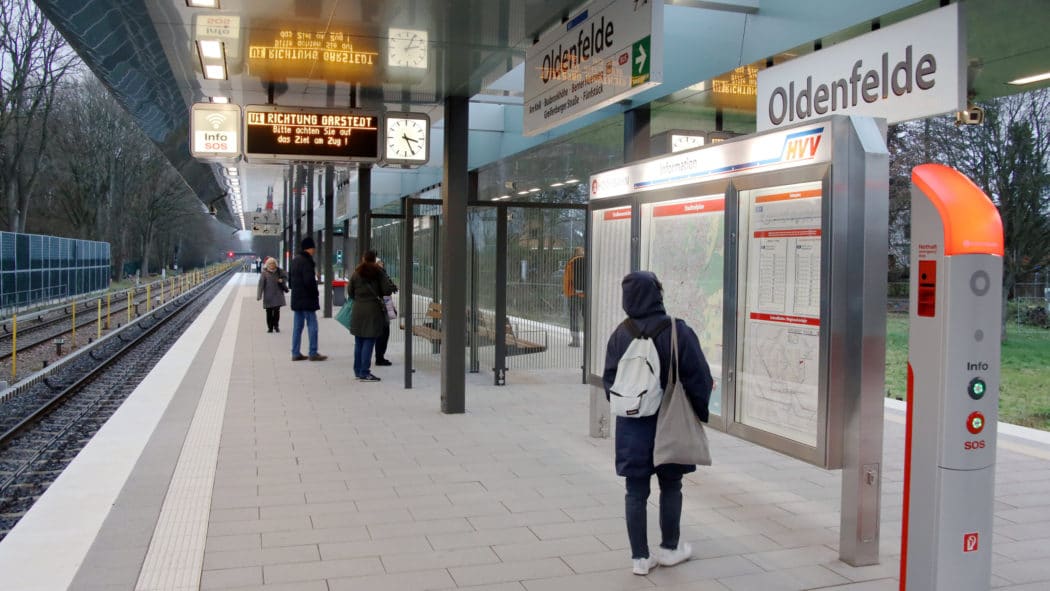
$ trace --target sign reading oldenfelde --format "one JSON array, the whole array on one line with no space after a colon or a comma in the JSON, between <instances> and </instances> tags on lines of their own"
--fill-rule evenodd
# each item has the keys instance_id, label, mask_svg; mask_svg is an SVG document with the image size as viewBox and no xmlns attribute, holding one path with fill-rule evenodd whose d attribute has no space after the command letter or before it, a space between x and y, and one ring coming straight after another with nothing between
<instances>
[{"instance_id":1,"label":"sign reading oldenfelde","mask_svg":"<svg viewBox=\"0 0 1050 591\"><path fill-rule=\"evenodd\" d=\"M761 131L831 114L845 114L882 117L891 123L966 109L966 54L960 2L938 9L758 72L757 130Z\"/></svg>"},{"instance_id":2,"label":"sign reading oldenfelde","mask_svg":"<svg viewBox=\"0 0 1050 591\"><path fill-rule=\"evenodd\" d=\"M544 34L539 41L526 50L523 134L529 136L546 131L581 115L589 113L631 96L662 82L663 0L595 0L562 24Z\"/></svg>"}]
</instances>

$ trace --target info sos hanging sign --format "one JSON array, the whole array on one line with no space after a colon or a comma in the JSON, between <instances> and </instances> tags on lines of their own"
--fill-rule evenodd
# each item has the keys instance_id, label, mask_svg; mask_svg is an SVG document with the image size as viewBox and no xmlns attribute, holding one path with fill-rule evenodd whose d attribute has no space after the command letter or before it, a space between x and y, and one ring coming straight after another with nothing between
<instances>
[{"instance_id":1,"label":"info sos hanging sign","mask_svg":"<svg viewBox=\"0 0 1050 591\"><path fill-rule=\"evenodd\" d=\"M191 153L193 157L204 160L239 160L241 153L241 111L238 105L226 104L198 103L191 106Z\"/></svg>"}]
</instances>

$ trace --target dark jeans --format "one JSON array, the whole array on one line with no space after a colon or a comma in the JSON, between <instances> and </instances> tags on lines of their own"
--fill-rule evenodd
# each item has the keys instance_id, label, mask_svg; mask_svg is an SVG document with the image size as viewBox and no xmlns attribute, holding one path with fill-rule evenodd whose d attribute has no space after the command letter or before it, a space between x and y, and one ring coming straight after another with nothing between
<instances>
[{"instance_id":1,"label":"dark jeans","mask_svg":"<svg viewBox=\"0 0 1050 591\"><path fill-rule=\"evenodd\" d=\"M356 377L367 377L370 373L371 359L377 338L368 338L355 336L354 365L354 372Z\"/></svg>"},{"instance_id":2,"label":"dark jeans","mask_svg":"<svg viewBox=\"0 0 1050 591\"><path fill-rule=\"evenodd\" d=\"M582 324L581 322L584 311L584 301L583 297L577 297L573 296L568 298L568 303L571 338L576 341L578 331L579 333L582 329Z\"/></svg>"},{"instance_id":3,"label":"dark jeans","mask_svg":"<svg viewBox=\"0 0 1050 591\"><path fill-rule=\"evenodd\" d=\"M316 311L293 310L292 356L298 356L302 354L300 349L302 336L302 331L305 324L307 331L309 344L308 355L313 356L318 355L318 325L316 317Z\"/></svg>"},{"instance_id":4,"label":"dark jeans","mask_svg":"<svg viewBox=\"0 0 1050 591\"><path fill-rule=\"evenodd\" d=\"M375 350L375 357L376 361L384 359L390 336L390 323L388 320L384 326L381 335L376 339Z\"/></svg>"},{"instance_id":5,"label":"dark jeans","mask_svg":"<svg viewBox=\"0 0 1050 591\"><path fill-rule=\"evenodd\" d=\"M649 557L647 533L647 517L646 508L650 490L651 477L626 477L625 509L627 529L632 552L632 559L645 558ZM675 472L668 472L661 466L656 468L660 488L659 516L662 538L661 547L671 550L678 548L680 533L680 520L682 508L682 474Z\"/></svg>"},{"instance_id":6,"label":"dark jeans","mask_svg":"<svg viewBox=\"0 0 1050 591\"><path fill-rule=\"evenodd\" d=\"M270 308L265 308L267 326L268 330L273 330L279 328L280 314L280 307L274 307Z\"/></svg>"}]
</instances>

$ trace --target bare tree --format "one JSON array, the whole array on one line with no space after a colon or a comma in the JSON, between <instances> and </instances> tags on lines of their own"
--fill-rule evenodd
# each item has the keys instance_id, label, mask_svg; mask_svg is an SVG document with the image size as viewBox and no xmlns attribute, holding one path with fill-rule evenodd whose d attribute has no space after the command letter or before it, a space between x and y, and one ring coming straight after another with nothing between
<instances>
[{"instance_id":1,"label":"bare tree","mask_svg":"<svg viewBox=\"0 0 1050 591\"><path fill-rule=\"evenodd\" d=\"M956 125L953 118L939 117L910 125L910 135L895 155L908 169L918 162L939 162L955 167L974 181L997 204L1003 223L1005 248L1003 286L1003 340L1006 336L1006 304L1017 281L1033 271L1050 263L1050 91L1045 89L984 102L985 120L982 125Z\"/></svg>"},{"instance_id":2,"label":"bare tree","mask_svg":"<svg viewBox=\"0 0 1050 591\"><path fill-rule=\"evenodd\" d=\"M41 156L47 143L49 130L46 124L51 113L59 82L79 61L60 35L30 0L0 0L0 177L6 225L12 231L21 232L25 230L29 204L46 164Z\"/></svg>"}]
</instances>

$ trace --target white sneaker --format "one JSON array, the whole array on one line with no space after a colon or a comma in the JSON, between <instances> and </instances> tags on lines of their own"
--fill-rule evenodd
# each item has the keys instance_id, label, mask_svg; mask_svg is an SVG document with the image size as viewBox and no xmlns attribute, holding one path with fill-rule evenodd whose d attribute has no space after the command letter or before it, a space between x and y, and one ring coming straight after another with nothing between
<instances>
[{"instance_id":1,"label":"white sneaker","mask_svg":"<svg viewBox=\"0 0 1050 591\"><path fill-rule=\"evenodd\" d=\"M675 550L669 550L662 547L658 548L657 553L657 559L659 564L665 566L673 566L692 558L692 548L690 544L686 542L681 542Z\"/></svg>"},{"instance_id":2,"label":"white sneaker","mask_svg":"<svg viewBox=\"0 0 1050 591\"><path fill-rule=\"evenodd\" d=\"M649 558L632 559L632 569L634 574L639 575L647 575L652 567L653 569L657 564L657 559L654 557L647 557Z\"/></svg>"}]
</instances>

